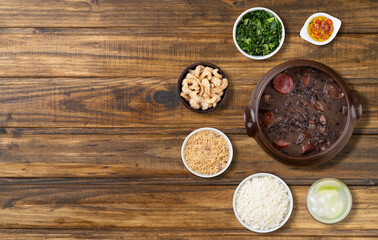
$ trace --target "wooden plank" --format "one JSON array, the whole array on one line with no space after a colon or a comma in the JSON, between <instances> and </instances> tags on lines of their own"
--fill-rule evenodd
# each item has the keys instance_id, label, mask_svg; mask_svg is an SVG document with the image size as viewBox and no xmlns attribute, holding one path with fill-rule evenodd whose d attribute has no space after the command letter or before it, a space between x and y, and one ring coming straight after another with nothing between
<instances>
[{"instance_id":1,"label":"wooden plank","mask_svg":"<svg viewBox=\"0 0 378 240\"><path fill-rule=\"evenodd\" d=\"M72 240L79 239L117 239L121 240L128 239L169 239L192 239L196 240L205 239L249 239L252 237L256 240L267 240L272 239L272 235L260 235L238 230L177 230L171 229L168 231L164 229L162 230L157 229L129 230L121 229L123 230L113 229L111 230L105 229L26 229L0 229L0 236L3 240L24 239L34 240L57 239L68 239ZM376 240L377 238L373 236L299 236L298 235L284 236L274 235L274 240L317 240L320 238L324 240Z\"/></svg>"},{"instance_id":2,"label":"wooden plank","mask_svg":"<svg viewBox=\"0 0 378 240\"><path fill-rule=\"evenodd\" d=\"M221 186L165 185L146 185L118 184L116 179L103 182L102 184L90 183L81 183L81 180L53 182L37 181L35 185L29 178L16 184L4 182L0 185L2 192L0 199L1 209L0 228L95 228L112 229L116 228L151 229L161 229L232 230L238 230L242 233L253 235L240 224L235 217L232 208L232 198L236 185L228 186ZM378 186L371 187L351 186L353 197L353 208L348 218L336 225L326 225L317 222L309 215L305 206L305 197L309 186L290 186L295 200L293 215L283 229L271 234L285 236L289 235L356 236L376 236L378 232L376 228L378 219L378 205L375 200L378 196Z\"/></svg>"},{"instance_id":3,"label":"wooden plank","mask_svg":"<svg viewBox=\"0 0 378 240\"><path fill-rule=\"evenodd\" d=\"M376 1L357 1L337 0L329 2L305 1L278 1L280 2L261 0L250 1L238 0L234 1L228 0L219 1L215 0L201 1L202 0L178 1L171 0L125 1L110 0L98 2L97 6L90 4L88 0L53 0L49 1L37 0L31 0L26 3L21 0L0 0L0 17L1 27L125 27L135 26L144 27L149 26L169 28L184 26L196 27L205 25L211 32L219 29L230 32L237 17L245 10L252 7L261 6L269 8L276 12L283 20L287 31L298 33L305 20L312 14L316 12L326 12L339 18L344 22L340 32L367 33L377 32L376 20L375 22L378 5Z\"/></svg>"},{"instance_id":4,"label":"wooden plank","mask_svg":"<svg viewBox=\"0 0 378 240\"><path fill-rule=\"evenodd\" d=\"M62 129L56 132L52 129L41 130L37 129L4 129L9 133L1 134L0 141L0 177L94 177L138 179L143 182L143 179L158 179L153 183L159 183L160 178L170 179L171 183L178 182L185 184L193 183L202 184L236 184L242 179L256 172L270 172L276 174L292 184L310 184L319 178L332 177L339 178L352 185L374 185L378 183L377 175L378 167L376 163L378 135L354 135L342 152L328 162L317 167L299 168L284 165L275 161L261 150L254 140L249 138L244 134L230 134L226 131L233 143L234 155L233 161L229 169L219 177L209 180L196 177L189 172L182 163L180 153L181 145L188 132L182 133L153 132L148 133L129 133L124 129L104 129L102 134L98 134L98 129L78 132L77 129Z\"/></svg>"},{"instance_id":5,"label":"wooden plank","mask_svg":"<svg viewBox=\"0 0 378 240\"><path fill-rule=\"evenodd\" d=\"M157 127L181 128L187 131L206 125L221 128L234 128L240 133L245 133L244 127L243 112L245 107L249 102L252 91L255 85L248 82L257 82L261 76L257 76L245 81L230 79L230 94L224 106L210 115L193 113L180 104L176 89L176 79L152 78L21 78L0 78L0 126L5 127L136 127L150 128ZM372 80L368 83L363 79L347 79L349 87L360 92L363 109L362 119L357 123L355 133L378 134L378 98L376 94L378 90L378 84L376 80Z\"/></svg>"},{"instance_id":6,"label":"wooden plank","mask_svg":"<svg viewBox=\"0 0 378 240\"><path fill-rule=\"evenodd\" d=\"M212 62L222 68L233 82L241 81L245 82L254 77L259 78L274 66L287 60L300 59L310 59L326 63L346 78L371 79L376 79L378 69L377 65L376 52L378 41L378 35L374 34L357 35L349 34L339 35L332 43L320 48L303 40L296 34L288 34L283 47L278 54L266 61L253 61L240 54L236 48L230 34L185 34L185 30L182 34L170 34L168 28L166 34L150 35L146 34L136 35L132 33L123 35L99 35L35 34L10 34L0 35L0 77L32 76L37 77L67 76L84 77L156 77L174 81L185 67L193 62L204 61ZM359 43L352 46L351 43Z\"/></svg>"}]
</instances>

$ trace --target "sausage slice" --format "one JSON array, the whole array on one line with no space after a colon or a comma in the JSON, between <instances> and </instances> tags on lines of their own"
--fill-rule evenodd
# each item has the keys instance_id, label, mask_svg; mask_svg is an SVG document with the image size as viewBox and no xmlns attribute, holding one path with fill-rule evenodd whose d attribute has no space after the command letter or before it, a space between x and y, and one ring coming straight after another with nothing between
<instances>
[{"instance_id":1,"label":"sausage slice","mask_svg":"<svg viewBox=\"0 0 378 240\"><path fill-rule=\"evenodd\" d=\"M280 73L282 74L278 74L273 80L273 88L279 93L284 95L290 93L294 88L294 80L292 76L286 73Z\"/></svg>"},{"instance_id":2,"label":"sausage slice","mask_svg":"<svg viewBox=\"0 0 378 240\"><path fill-rule=\"evenodd\" d=\"M309 84L310 80L310 74L311 73L307 72L302 76L301 77L300 76L302 85L304 88Z\"/></svg>"},{"instance_id":3,"label":"sausage slice","mask_svg":"<svg viewBox=\"0 0 378 240\"><path fill-rule=\"evenodd\" d=\"M338 100L344 97L344 93L342 91L337 85L332 83L328 83L325 88L325 93L327 97L333 100Z\"/></svg>"},{"instance_id":4,"label":"sausage slice","mask_svg":"<svg viewBox=\"0 0 378 240\"><path fill-rule=\"evenodd\" d=\"M264 110L261 110L260 113L259 119L261 124L266 127L267 127L271 126L274 121L274 114L272 112Z\"/></svg>"},{"instance_id":5,"label":"sausage slice","mask_svg":"<svg viewBox=\"0 0 378 240\"><path fill-rule=\"evenodd\" d=\"M272 141L274 145L275 146L279 148L285 148L289 146L290 144L291 143L283 140L274 140Z\"/></svg>"},{"instance_id":6,"label":"sausage slice","mask_svg":"<svg viewBox=\"0 0 378 240\"><path fill-rule=\"evenodd\" d=\"M306 142L301 145L299 151L300 149L300 154L302 155L310 152L314 150L315 149L315 145L309 141Z\"/></svg>"}]
</instances>

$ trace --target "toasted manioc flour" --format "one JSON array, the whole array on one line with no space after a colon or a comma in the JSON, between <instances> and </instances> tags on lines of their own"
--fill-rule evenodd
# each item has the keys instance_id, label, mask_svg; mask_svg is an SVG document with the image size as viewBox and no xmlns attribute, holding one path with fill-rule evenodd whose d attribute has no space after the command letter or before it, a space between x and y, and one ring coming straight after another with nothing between
<instances>
[{"instance_id":1,"label":"toasted manioc flour","mask_svg":"<svg viewBox=\"0 0 378 240\"><path fill-rule=\"evenodd\" d=\"M230 152L226 139L219 134L211 130L204 130L196 133L190 137L185 146L184 153L184 157L186 162L190 169L198 173L208 175L212 175L217 173L224 169L227 165L229 160Z\"/></svg>"},{"instance_id":2,"label":"toasted manioc flour","mask_svg":"<svg viewBox=\"0 0 378 240\"><path fill-rule=\"evenodd\" d=\"M266 230L274 228L280 225L280 224L285 218L289 210L290 198L286 188L279 180L269 176L264 176L260 177L255 177L245 182L239 189L236 199L236 207L237 213L243 222L252 228L258 230Z\"/></svg>"}]
</instances>

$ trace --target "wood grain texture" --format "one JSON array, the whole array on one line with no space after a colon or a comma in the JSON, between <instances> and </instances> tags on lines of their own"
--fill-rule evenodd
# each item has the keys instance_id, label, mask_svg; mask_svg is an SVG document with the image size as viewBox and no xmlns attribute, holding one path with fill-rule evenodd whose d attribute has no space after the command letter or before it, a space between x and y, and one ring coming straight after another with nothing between
<instances>
[{"instance_id":1,"label":"wood grain texture","mask_svg":"<svg viewBox=\"0 0 378 240\"><path fill-rule=\"evenodd\" d=\"M252 61L241 54L235 46L230 33L226 34L185 34L185 30L180 34L170 34L168 29L165 34L138 34L112 35L22 34L8 34L0 35L0 77L30 76L37 77L67 76L72 77L155 77L170 80L177 79L182 70L190 64L200 61L212 62L222 68L233 82L249 82L252 77L260 77L273 67L285 61L296 59L308 59L322 62L333 68L344 78L361 79L361 72L363 72L363 79L377 79L377 58L378 35L372 34L359 35L349 34L340 35L331 43L321 48L305 41L296 34L288 34L282 49L273 58L263 61ZM351 47L350 43L360 43Z\"/></svg>"},{"instance_id":2,"label":"wood grain texture","mask_svg":"<svg viewBox=\"0 0 378 240\"><path fill-rule=\"evenodd\" d=\"M205 230L188 230L184 229L180 230L170 229L169 231L156 229L145 229L141 230L125 229L118 230L116 229L39 229L0 229L0 234L4 240L25 239L34 240L57 239L115 239L119 240L134 239L154 239L158 240L189 239L193 239L197 240L208 239L212 240L215 239L239 239L270 240L273 238L276 240L338 240L376 240L378 237L370 236L318 236L303 236L293 235L289 236L281 235L258 235L248 232L237 230Z\"/></svg>"},{"instance_id":3,"label":"wood grain texture","mask_svg":"<svg viewBox=\"0 0 378 240\"><path fill-rule=\"evenodd\" d=\"M231 81L229 96L224 105L216 111L210 114L197 114L186 109L179 101L176 89L176 79L171 80L151 78L20 78L0 78L0 127L125 127L134 128L141 127L152 128L157 127L180 128L186 131L192 130L200 124L220 128L233 128L240 133L245 133L243 115L244 108L249 102L255 84L248 82L257 82L260 77L253 77L243 83ZM349 87L360 93L363 109L362 119L356 125L355 133L378 134L378 84L373 80L369 83L361 83L367 79L349 79Z\"/></svg>"},{"instance_id":4,"label":"wood grain texture","mask_svg":"<svg viewBox=\"0 0 378 240\"><path fill-rule=\"evenodd\" d=\"M137 185L120 183L116 180L86 183L85 181L75 180L44 181L27 179L14 182L9 182L2 180L0 187L2 192L0 199L1 209L0 228L95 228L108 229L121 228L146 229L178 229L182 230L189 229L205 230L209 229L218 230L238 230L243 234L255 235L244 228L237 220L232 209L232 199L236 185L228 186L219 186L167 185L163 184L155 185ZM290 186L292 191L295 203L292 216L284 227L271 235L295 235L300 231L301 235L308 236L318 235L327 236L362 236L376 236L378 232L376 228L378 219L378 204L370 200L378 197L378 188L357 186L350 188L354 198L352 212L345 220L335 225L326 225L317 222L309 215L305 206L305 197L309 186Z\"/></svg>"},{"instance_id":5,"label":"wood grain texture","mask_svg":"<svg viewBox=\"0 0 378 240\"><path fill-rule=\"evenodd\" d=\"M330 1L325 4L320 4L315 1L279 1L257 0L252 1L212 0L203 1L199 0L150 0L146 1L130 0L126 1L110 0L98 1L97 5L90 4L91 0L53 0L49 1L39 0L32 0L27 2L20 0L1 0L0 5L0 27L113 27L128 27L133 26L144 27L149 26L169 28L184 26L193 27L206 26L209 31L215 31L219 29L230 33L235 20L244 10L254 7L262 6L273 10L281 17L288 32L298 32L307 18L315 12L326 12L339 18L343 23L342 32L364 33L368 32L373 33L378 31L375 19L378 8L377 2L372 0L364 1L354 1L340 0Z\"/></svg>"},{"instance_id":6,"label":"wood grain texture","mask_svg":"<svg viewBox=\"0 0 378 240\"><path fill-rule=\"evenodd\" d=\"M184 183L213 184L237 184L244 178L256 172L271 172L283 178L291 184L310 184L319 178L330 177L340 178L348 184L355 185L376 185L378 181L377 176L378 167L376 163L376 157L377 135L354 135L342 152L328 162L318 167L300 168L284 165L275 161L261 150L254 140L243 134L236 134L226 131L233 145L234 151L233 161L229 169L218 178L208 180L195 177L186 169L181 160L180 149L185 137L190 132L180 133L159 133L158 130L149 134L128 132L128 129L103 129L100 135L100 129L88 129L80 133L75 129L68 129L56 131L52 129L3 129L9 133L0 135L0 151L1 155L0 170L0 177L95 177L139 179L142 181L157 178L169 178L171 183L178 182Z\"/></svg>"},{"instance_id":7,"label":"wood grain texture","mask_svg":"<svg viewBox=\"0 0 378 240\"><path fill-rule=\"evenodd\" d=\"M378 37L377 16L378 2L373 0L359 1L337 0L329 2L308 1L232 0L144 0L50 0L0 0L0 239L259 239L378 239L378 170L377 159L378 129L378 66L377 61ZM254 140L246 136L243 124L243 110L255 85L268 70L285 61L294 59L311 59L329 65L345 79L351 89L360 91L363 109L363 117L354 130L354 134L343 151L330 161L317 167L299 168L280 164L264 153ZM242 179L256 172L271 172L283 178L291 186L295 203L292 217L283 229L268 235L259 235L248 231L236 220L232 208L232 197L235 189ZM252 61L241 55L234 45L231 34L234 21L245 9L262 5L276 12L283 20L287 35L283 47L277 55L265 61ZM210 61L223 69L230 81L230 95L224 106L212 114L202 115L192 113L179 104L175 86L178 76L187 65L200 61ZM219 128L229 136L234 146L234 159L229 169L219 177L212 179L197 178L185 169L180 156L181 143L190 131L206 126ZM316 180L325 177L339 178L351 187L354 200L353 210L346 220L334 225L323 225L312 219L305 208L305 196L309 186ZM315 12L325 12L340 18L343 24L338 35L332 43L321 47L307 43L299 37L299 31L306 18Z\"/></svg>"}]
</instances>

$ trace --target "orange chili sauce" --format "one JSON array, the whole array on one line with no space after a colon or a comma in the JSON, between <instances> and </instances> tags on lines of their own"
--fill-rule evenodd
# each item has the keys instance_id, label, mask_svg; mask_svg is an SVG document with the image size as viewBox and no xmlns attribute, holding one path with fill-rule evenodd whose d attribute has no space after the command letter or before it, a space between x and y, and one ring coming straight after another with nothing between
<instances>
[{"instance_id":1,"label":"orange chili sauce","mask_svg":"<svg viewBox=\"0 0 378 240\"><path fill-rule=\"evenodd\" d=\"M320 17L316 17L311 20L308 26L308 33L311 38L315 40L320 42L325 41L330 38L334 30L334 28L332 20L322 16L318 16Z\"/></svg>"}]
</instances>

